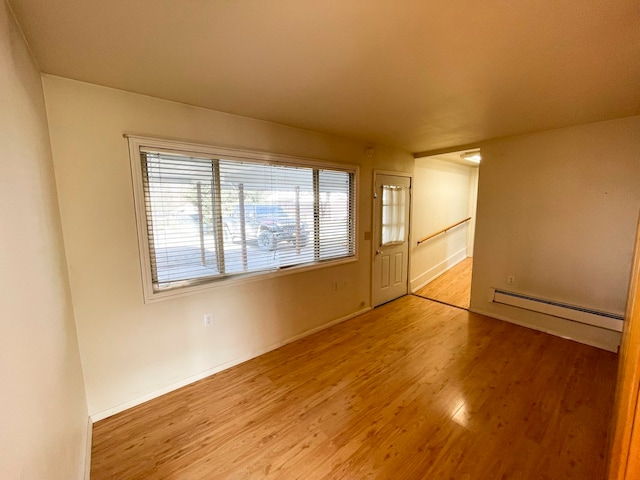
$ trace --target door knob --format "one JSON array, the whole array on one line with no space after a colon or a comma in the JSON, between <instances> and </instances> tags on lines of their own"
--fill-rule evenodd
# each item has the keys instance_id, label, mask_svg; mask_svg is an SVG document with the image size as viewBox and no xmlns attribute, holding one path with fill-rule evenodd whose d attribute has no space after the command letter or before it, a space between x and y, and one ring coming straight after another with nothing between
<instances>
[{"instance_id":1,"label":"door knob","mask_svg":"<svg viewBox=\"0 0 640 480\"><path fill-rule=\"evenodd\" d=\"M383 254L383 251L381 250L376 250L376 254L378 255Z\"/></svg>"}]
</instances>

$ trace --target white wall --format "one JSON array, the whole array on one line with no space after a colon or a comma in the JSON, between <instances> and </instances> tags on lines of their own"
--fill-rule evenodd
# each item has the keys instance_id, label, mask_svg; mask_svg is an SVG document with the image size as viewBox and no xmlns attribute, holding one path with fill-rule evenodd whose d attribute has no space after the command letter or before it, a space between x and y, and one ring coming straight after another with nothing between
<instances>
[{"instance_id":1,"label":"white wall","mask_svg":"<svg viewBox=\"0 0 640 480\"><path fill-rule=\"evenodd\" d=\"M640 116L496 140L483 144L478 197L478 212L471 305L472 310L532 326L614 350L619 342L619 334L601 329L491 303L487 300L490 287L503 288L554 300L619 314L624 314L636 224L640 205ZM507 285L507 275L515 275L515 285Z\"/></svg>"},{"instance_id":2,"label":"white wall","mask_svg":"<svg viewBox=\"0 0 640 480\"><path fill-rule=\"evenodd\" d=\"M372 168L410 172L414 165L410 153L378 147L373 158L366 157L364 143L286 127L51 76L43 77L72 293L90 414L99 418L242 359L246 359L292 337L370 306L370 241L363 241L364 231L371 231L371 194ZM218 145L237 146L362 165L359 186L358 262L233 286L219 286L201 293L144 305L143 299L127 142L122 136L125 132ZM214 312L214 327L203 328L202 314ZM333 281L340 279L341 289L332 291Z\"/></svg>"},{"instance_id":3,"label":"white wall","mask_svg":"<svg viewBox=\"0 0 640 480\"><path fill-rule=\"evenodd\" d=\"M83 478L87 429L87 410L66 269L42 88L40 76L5 2L0 2L0 225L0 303L2 310L0 321L0 377L2 384L0 398L0 479L66 479Z\"/></svg>"},{"instance_id":4,"label":"white wall","mask_svg":"<svg viewBox=\"0 0 640 480\"><path fill-rule=\"evenodd\" d=\"M472 256L478 168L461 165L433 157L415 159L413 197L413 217L411 249L411 274L410 287L413 292L425 285L468 256ZM468 222L417 246L418 240L439 230L462 220L471 216L473 222Z\"/></svg>"}]
</instances>

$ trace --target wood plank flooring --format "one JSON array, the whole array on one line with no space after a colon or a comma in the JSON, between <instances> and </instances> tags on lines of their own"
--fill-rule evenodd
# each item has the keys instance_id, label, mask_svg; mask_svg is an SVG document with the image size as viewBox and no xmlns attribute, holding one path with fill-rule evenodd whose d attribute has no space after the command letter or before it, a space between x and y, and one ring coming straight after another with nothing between
<instances>
[{"instance_id":1,"label":"wood plank flooring","mask_svg":"<svg viewBox=\"0 0 640 480\"><path fill-rule=\"evenodd\" d=\"M370 312L97 423L93 435L92 479L454 479L587 480L604 478L606 439L611 418L617 358L615 354L413 296L405 296Z\"/></svg>"},{"instance_id":2,"label":"wood plank flooring","mask_svg":"<svg viewBox=\"0 0 640 480\"><path fill-rule=\"evenodd\" d=\"M463 308L468 309L470 302L471 283L473 259L468 257L422 288L415 293L426 298L432 299Z\"/></svg>"}]
</instances>

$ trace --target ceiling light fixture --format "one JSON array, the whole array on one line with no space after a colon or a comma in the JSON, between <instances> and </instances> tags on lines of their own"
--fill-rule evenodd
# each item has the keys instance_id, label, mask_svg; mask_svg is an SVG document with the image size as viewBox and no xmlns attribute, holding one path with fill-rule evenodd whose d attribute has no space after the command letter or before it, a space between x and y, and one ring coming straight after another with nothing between
<instances>
[{"instance_id":1,"label":"ceiling light fixture","mask_svg":"<svg viewBox=\"0 0 640 480\"><path fill-rule=\"evenodd\" d=\"M472 162L478 164L480 163L481 159L480 151L474 151L470 152L466 152L460 155L460 158L464 160Z\"/></svg>"}]
</instances>

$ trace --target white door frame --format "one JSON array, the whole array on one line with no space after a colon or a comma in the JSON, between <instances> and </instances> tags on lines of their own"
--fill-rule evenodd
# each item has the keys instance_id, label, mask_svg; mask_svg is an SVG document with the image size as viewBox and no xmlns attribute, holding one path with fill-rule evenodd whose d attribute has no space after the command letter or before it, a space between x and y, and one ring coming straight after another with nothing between
<instances>
[{"instance_id":1,"label":"white door frame","mask_svg":"<svg viewBox=\"0 0 640 480\"><path fill-rule=\"evenodd\" d=\"M411 264L412 238L412 226L413 204L412 198L414 182L413 181L413 173L374 169L372 177L370 204L371 206L371 217L372 233L370 253L370 302L371 308L376 308L373 304L374 300L374 265L376 253L375 250L375 244L380 226L375 219L374 197L376 190L375 186L378 175L390 175L410 178L411 182L411 187L409 193L409 205L408 238L409 246L407 256L407 292L410 293Z\"/></svg>"}]
</instances>

